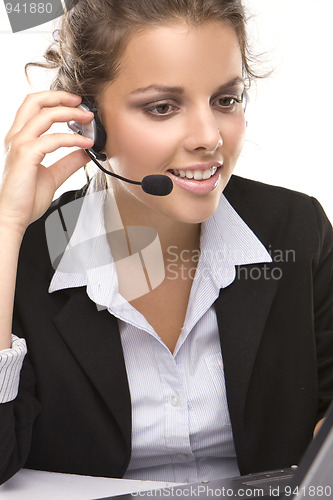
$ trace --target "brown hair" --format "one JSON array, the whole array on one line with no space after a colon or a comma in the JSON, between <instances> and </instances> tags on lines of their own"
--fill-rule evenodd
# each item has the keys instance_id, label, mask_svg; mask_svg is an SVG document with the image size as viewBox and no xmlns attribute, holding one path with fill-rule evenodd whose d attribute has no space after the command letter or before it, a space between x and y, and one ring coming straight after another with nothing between
<instances>
[{"instance_id":1,"label":"brown hair","mask_svg":"<svg viewBox=\"0 0 333 500\"><path fill-rule=\"evenodd\" d=\"M260 77L250 66L256 60L251 56L248 44L246 30L246 16L241 0L80 0L63 15L59 35L59 42L51 44L44 54L45 63L28 63L25 67L26 76L29 80L27 70L29 66L58 69L57 75L50 86L51 90L63 90L74 93L92 100L99 106L99 96L108 83L116 77L121 57L131 36L139 30L158 25L185 21L193 25L198 25L210 20L221 20L233 27L238 37L243 63L243 75L249 88L252 80Z\"/></svg>"}]
</instances>

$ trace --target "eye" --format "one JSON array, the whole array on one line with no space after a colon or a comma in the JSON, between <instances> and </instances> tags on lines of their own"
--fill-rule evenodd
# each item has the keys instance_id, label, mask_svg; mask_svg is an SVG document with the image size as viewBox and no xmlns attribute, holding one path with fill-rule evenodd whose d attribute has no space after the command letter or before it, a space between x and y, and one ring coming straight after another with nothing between
<instances>
[{"instance_id":1,"label":"eye","mask_svg":"<svg viewBox=\"0 0 333 500\"><path fill-rule=\"evenodd\" d=\"M215 100L214 104L216 104L219 108L224 110L225 111L233 111L236 107L237 105L242 103L243 101L243 95L239 97L237 96L222 96Z\"/></svg>"},{"instance_id":2,"label":"eye","mask_svg":"<svg viewBox=\"0 0 333 500\"><path fill-rule=\"evenodd\" d=\"M145 108L145 111L150 114L159 117L165 117L170 115L176 110L177 110L176 106L173 105L167 102L162 102L160 103L156 103L155 105L151 106Z\"/></svg>"}]
</instances>

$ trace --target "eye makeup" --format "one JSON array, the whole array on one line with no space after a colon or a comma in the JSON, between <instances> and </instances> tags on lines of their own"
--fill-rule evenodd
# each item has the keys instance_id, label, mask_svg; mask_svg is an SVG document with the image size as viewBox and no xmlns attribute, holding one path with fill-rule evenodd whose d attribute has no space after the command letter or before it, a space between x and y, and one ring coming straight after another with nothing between
<instances>
[{"instance_id":1,"label":"eye makeup","mask_svg":"<svg viewBox=\"0 0 333 500\"><path fill-rule=\"evenodd\" d=\"M185 89L180 86L165 86L153 84L147 87L136 89L130 93L128 103L129 107L141 110L150 117L160 119L171 117L175 115L180 109L186 96ZM236 109L237 105L242 103L245 92L243 78L237 77L218 87L210 99L211 104L215 105L217 101L224 101L224 104L220 104L220 111L230 112Z\"/></svg>"}]
</instances>

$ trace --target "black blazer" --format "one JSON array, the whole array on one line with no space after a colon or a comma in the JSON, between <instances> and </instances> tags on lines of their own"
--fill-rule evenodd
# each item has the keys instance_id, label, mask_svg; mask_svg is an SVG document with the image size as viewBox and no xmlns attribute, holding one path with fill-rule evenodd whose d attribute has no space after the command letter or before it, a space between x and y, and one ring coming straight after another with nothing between
<instances>
[{"instance_id":1,"label":"black blazer","mask_svg":"<svg viewBox=\"0 0 333 500\"><path fill-rule=\"evenodd\" d=\"M238 463L241 474L283 467L297 463L311 439L315 424L323 415L333 397L333 234L331 225L319 203L306 195L233 176L225 190L227 199L275 258L272 263L238 266L236 280L221 292L215 303L219 327L228 401ZM131 448L131 404L117 320L106 310L99 311L87 295L84 287L48 293L49 284L54 272L48 254L45 235L45 221L50 213L83 193L68 192L54 202L46 214L28 228L22 244L18 271L13 332L27 339L28 351L22 370L18 397L14 401L0 405L0 478L2 483L23 466L43 470L121 478L129 464Z\"/></svg>"}]
</instances>

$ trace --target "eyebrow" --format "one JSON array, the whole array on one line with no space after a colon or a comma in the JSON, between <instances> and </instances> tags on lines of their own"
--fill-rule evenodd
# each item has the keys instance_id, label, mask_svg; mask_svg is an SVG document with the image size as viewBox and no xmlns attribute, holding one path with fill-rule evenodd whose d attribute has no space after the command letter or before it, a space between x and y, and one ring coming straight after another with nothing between
<instances>
[{"instance_id":1,"label":"eyebrow","mask_svg":"<svg viewBox=\"0 0 333 500\"><path fill-rule=\"evenodd\" d=\"M156 84L151 85L143 88L139 88L131 92L130 95L135 95L143 93L150 91L154 91L170 93L175 94L179 94L179 95L184 93L184 88L179 86L164 86ZM240 77L235 77L235 78L226 83L222 85L218 88L218 92L225 90L238 84L244 84L244 79Z\"/></svg>"}]
</instances>

